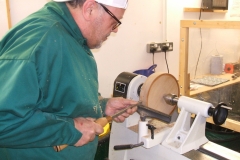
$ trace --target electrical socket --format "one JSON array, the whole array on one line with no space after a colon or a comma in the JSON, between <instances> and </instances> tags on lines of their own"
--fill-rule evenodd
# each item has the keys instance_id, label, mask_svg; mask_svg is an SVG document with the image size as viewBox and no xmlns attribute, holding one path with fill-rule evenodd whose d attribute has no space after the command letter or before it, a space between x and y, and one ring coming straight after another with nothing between
<instances>
[{"instance_id":1,"label":"electrical socket","mask_svg":"<svg viewBox=\"0 0 240 160\"><path fill-rule=\"evenodd\" d=\"M165 51L169 52L167 51L173 51L173 42L168 42L158 43L152 42L154 43L147 44L147 53L152 53L154 50L154 53L159 52L165 52L162 50L164 46L167 46L168 48L169 49Z\"/></svg>"}]
</instances>

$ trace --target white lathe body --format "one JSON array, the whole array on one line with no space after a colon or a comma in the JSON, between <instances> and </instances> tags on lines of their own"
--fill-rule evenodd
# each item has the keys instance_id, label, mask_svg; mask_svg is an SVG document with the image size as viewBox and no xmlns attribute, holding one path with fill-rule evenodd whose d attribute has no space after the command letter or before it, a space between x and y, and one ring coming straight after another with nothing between
<instances>
[{"instance_id":1,"label":"white lathe body","mask_svg":"<svg viewBox=\"0 0 240 160\"><path fill-rule=\"evenodd\" d=\"M171 114L172 119L169 123L165 123L160 120L147 117L148 118L142 118L143 114L136 113L126 119L124 123L117 123L113 122L111 128L109 150L109 159L112 160L187 160L192 159L196 160L205 159L240 159L240 155L239 153L226 148L211 142L205 137L205 129L206 119L214 108L212 104L187 97L181 96L176 100L177 105L181 110L180 114L178 115L177 107ZM141 76L137 76L132 79L137 79L137 86L128 88L131 90L125 90L128 92L126 98L132 99L138 101L140 96L136 96L136 89L147 79ZM131 143L134 147L127 149L115 150L114 147L121 145L126 145ZM196 115L193 122L191 116L192 113ZM154 129L149 129L150 125ZM130 85L134 86L134 82ZM116 80L115 83L120 82ZM130 89L134 89L134 91Z\"/></svg>"}]
</instances>

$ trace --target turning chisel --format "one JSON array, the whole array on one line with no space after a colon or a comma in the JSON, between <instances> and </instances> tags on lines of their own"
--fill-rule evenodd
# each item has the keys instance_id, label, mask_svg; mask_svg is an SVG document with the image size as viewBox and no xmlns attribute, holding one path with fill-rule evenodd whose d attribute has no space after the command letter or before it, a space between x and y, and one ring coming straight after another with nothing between
<instances>
[{"instance_id":1,"label":"turning chisel","mask_svg":"<svg viewBox=\"0 0 240 160\"><path fill-rule=\"evenodd\" d=\"M137 104L131 105L120 111L111 116L102 117L96 120L95 122L99 124L103 127L107 125L108 123L112 122L113 119L126 112L127 110L139 105L143 104L142 103L140 100ZM64 145L55 146L53 147L55 151L59 152L64 149L69 145L66 144L62 144Z\"/></svg>"}]
</instances>

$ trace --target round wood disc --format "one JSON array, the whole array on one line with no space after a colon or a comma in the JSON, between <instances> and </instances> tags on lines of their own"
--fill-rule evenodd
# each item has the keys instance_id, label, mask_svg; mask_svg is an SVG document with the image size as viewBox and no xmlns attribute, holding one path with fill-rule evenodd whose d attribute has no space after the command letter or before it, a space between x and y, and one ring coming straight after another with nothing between
<instances>
[{"instance_id":1,"label":"round wood disc","mask_svg":"<svg viewBox=\"0 0 240 160\"><path fill-rule=\"evenodd\" d=\"M166 73L162 73L158 72L151 75L150 75L144 83L141 89L140 95L140 99L142 102L142 104L147 106L157 111L159 111L168 115L169 115L172 113L176 106L172 106L167 104L164 99L163 96L167 94L174 94L178 96L179 96L179 86L177 81L173 75Z\"/></svg>"}]
</instances>

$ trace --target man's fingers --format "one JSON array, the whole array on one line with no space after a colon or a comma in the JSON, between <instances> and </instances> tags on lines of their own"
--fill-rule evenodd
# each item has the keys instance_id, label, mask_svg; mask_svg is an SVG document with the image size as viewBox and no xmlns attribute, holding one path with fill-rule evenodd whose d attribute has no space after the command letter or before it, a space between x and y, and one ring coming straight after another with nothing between
<instances>
[{"instance_id":1,"label":"man's fingers","mask_svg":"<svg viewBox=\"0 0 240 160\"><path fill-rule=\"evenodd\" d=\"M97 119L94 118L88 117L86 119L93 122Z\"/></svg>"},{"instance_id":2,"label":"man's fingers","mask_svg":"<svg viewBox=\"0 0 240 160\"><path fill-rule=\"evenodd\" d=\"M131 115L136 112L137 108L138 107L134 107L130 109L129 109L124 113L120 115L113 120L116 122L124 122L126 118L127 118Z\"/></svg>"},{"instance_id":3,"label":"man's fingers","mask_svg":"<svg viewBox=\"0 0 240 160\"><path fill-rule=\"evenodd\" d=\"M103 133L104 131L103 127L99 125L100 126L97 126L95 131L96 135L99 135ZM97 125L98 125L98 124L97 123Z\"/></svg>"},{"instance_id":4,"label":"man's fingers","mask_svg":"<svg viewBox=\"0 0 240 160\"><path fill-rule=\"evenodd\" d=\"M127 118L131 115L136 112L137 108L138 107L133 107L133 108L126 110L126 112L120 115L122 116L126 118Z\"/></svg>"},{"instance_id":5,"label":"man's fingers","mask_svg":"<svg viewBox=\"0 0 240 160\"><path fill-rule=\"evenodd\" d=\"M131 115L135 112L137 111L137 106L136 106L132 108L127 110L127 112L130 116Z\"/></svg>"},{"instance_id":6,"label":"man's fingers","mask_svg":"<svg viewBox=\"0 0 240 160\"><path fill-rule=\"evenodd\" d=\"M77 129L82 133L82 137L79 140L75 145L76 146L82 146L94 140L96 136L97 135L101 134L104 131L102 126L96 123L95 124L95 119L90 117L86 118L79 117L74 119L74 124L76 128Z\"/></svg>"},{"instance_id":7,"label":"man's fingers","mask_svg":"<svg viewBox=\"0 0 240 160\"><path fill-rule=\"evenodd\" d=\"M119 123L120 122L124 122L124 121L126 117L125 117L121 115L120 115L113 120Z\"/></svg>"}]
</instances>

